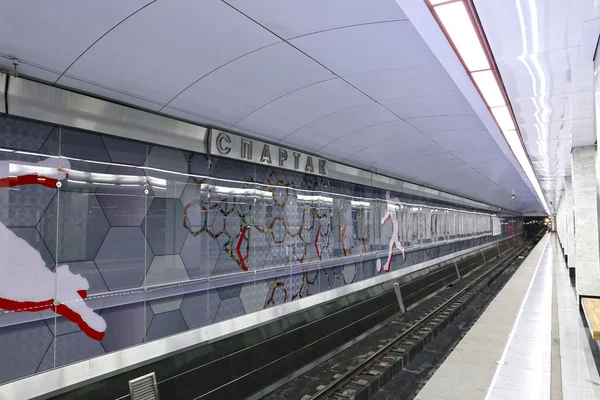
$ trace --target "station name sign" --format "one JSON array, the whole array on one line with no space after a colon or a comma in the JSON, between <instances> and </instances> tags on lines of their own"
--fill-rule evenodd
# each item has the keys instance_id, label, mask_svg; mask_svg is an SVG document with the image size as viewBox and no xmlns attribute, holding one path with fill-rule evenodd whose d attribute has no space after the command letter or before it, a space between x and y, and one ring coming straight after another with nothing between
<instances>
[{"instance_id":1,"label":"station name sign","mask_svg":"<svg viewBox=\"0 0 600 400\"><path fill-rule=\"evenodd\" d=\"M212 129L210 133L210 153L213 155L224 157L296 171L301 172L324 176L327 176L327 160L286 148L215 129Z\"/></svg>"}]
</instances>

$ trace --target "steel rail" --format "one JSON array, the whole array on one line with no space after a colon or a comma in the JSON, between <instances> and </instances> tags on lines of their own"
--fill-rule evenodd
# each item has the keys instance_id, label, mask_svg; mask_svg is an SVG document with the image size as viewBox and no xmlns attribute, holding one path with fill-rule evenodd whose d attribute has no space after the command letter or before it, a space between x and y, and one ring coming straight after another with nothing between
<instances>
[{"instance_id":1,"label":"steel rail","mask_svg":"<svg viewBox=\"0 0 600 400\"><path fill-rule=\"evenodd\" d=\"M475 288L485 280L489 276L495 272L515 256L523 251L531 242L526 242L521 246L516 248L511 252L504 256L500 256L500 260L493 265L490 269L474 280L439 306L418 321L410 328L398 336L365 360L343 374L311 397L310 400L322 400L329 399L334 395L339 394L339 390L349 383L353 382L353 378L376 363L397 346L408 339L422 328L426 324L456 303L461 304L465 302L458 301L470 291Z\"/></svg>"}]
</instances>

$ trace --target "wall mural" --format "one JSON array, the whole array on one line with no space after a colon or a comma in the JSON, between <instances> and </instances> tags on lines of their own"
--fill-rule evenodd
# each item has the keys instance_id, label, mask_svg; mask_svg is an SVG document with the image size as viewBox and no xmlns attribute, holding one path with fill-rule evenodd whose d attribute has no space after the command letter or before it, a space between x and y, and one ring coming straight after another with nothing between
<instances>
[{"instance_id":1,"label":"wall mural","mask_svg":"<svg viewBox=\"0 0 600 400\"><path fill-rule=\"evenodd\" d=\"M79 274L73 274L67 265L59 265L53 273L48 269L39 251L34 248L0 222L0 245L5 256L0 259L0 309L15 312L38 312L49 309L77 324L86 335L95 340L102 340L107 323L80 299L86 299L89 282ZM0 188L5 189L25 185L40 185L53 189L61 186L59 182L67 178L71 163L66 159L48 158L34 164L4 161L0 163Z\"/></svg>"},{"instance_id":2,"label":"wall mural","mask_svg":"<svg viewBox=\"0 0 600 400\"><path fill-rule=\"evenodd\" d=\"M286 170L205 155L8 116L0 115L0 275L0 354L0 383L268 308L494 240L520 233L520 220L463 210L423 198ZM375 251L387 255L378 260Z\"/></svg>"},{"instance_id":3,"label":"wall mural","mask_svg":"<svg viewBox=\"0 0 600 400\"><path fill-rule=\"evenodd\" d=\"M390 220L393 228L389 244L387 261L385 265L385 272L389 272L394 250L400 250L403 256L403 260L406 261L406 253L400 238L400 234L399 223L397 213L398 210L403 210L404 207L397 197L391 198L388 190L386 193L386 211L381 220L381 224L384 225ZM382 272L382 268L381 259L377 259L376 265L378 274Z\"/></svg>"}]
</instances>

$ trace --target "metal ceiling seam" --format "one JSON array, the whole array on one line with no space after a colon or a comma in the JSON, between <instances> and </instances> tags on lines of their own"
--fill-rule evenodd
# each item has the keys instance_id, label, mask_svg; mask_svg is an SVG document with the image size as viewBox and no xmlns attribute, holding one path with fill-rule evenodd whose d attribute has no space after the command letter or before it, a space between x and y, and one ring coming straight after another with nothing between
<instances>
[{"instance_id":1,"label":"metal ceiling seam","mask_svg":"<svg viewBox=\"0 0 600 400\"><path fill-rule=\"evenodd\" d=\"M230 122L223 121L197 113L192 111L186 110L173 106L168 106L169 109L176 110L180 112L188 114L205 119L205 120L209 120L215 123L215 126L207 126L209 127L222 129L218 126L229 126ZM182 119L172 115L158 111L157 114L163 116L170 118L177 119ZM202 125L200 123L189 120L190 123L198 125ZM257 132L252 132L265 138L268 136L266 136Z\"/></svg>"},{"instance_id":2,"label":"metal ceiling seam","mask_svg":"<svg viewBox=\"0 0 600 400\"><path fill-rule=\"evenodd\" d=\"M161 108L158 112L162 112L164 108L169 106L174 100L201 80L222 68L223 67L232 63L246 56L266 48L282 43L281 40L280 42L272 43L255 49L232 59L226 62L203 75L199 78L194 81L183 89L178 93ZM181 111L188 111L179 109Z\"/></svg>"},{"instance_id":3,"label":"metal ceiling seam","mask_svg":"<svg viewBox=\"0 0 600 400\"><path fill-rule=\"evenodd\" d=\"M303 128L309 125L322 119L326 118L335 114L341 112L369 104L371 103L367 102L365 103L357 104L352 106L346 107L342 109L337 110L326 115L324 115L309 122L289 133L284 137L277 141L280 143L288 137L292 135Z\"/></svg>"},{"instance_id":4,"label":"metal ceiling seam","mask_svg":"<svg viewBox=\"0 0 600 400\"><path fill-rule=\"evenodd\" d=\"M55 85L67 72L79 59L97 43L117 27L136 14L157 1L159 0L152 0L132 13L116 24L103 34L97 39L89 46L69 65L52 84Z\"/></svg>"},{"instance_id":5,"label":"metal ceiling seam","mask_svg":"<svg viewBox=\"0 0 600 400\"><path fill-rule=\"evenodd\" d=\"M224 0L221 1L247 18L290 45L303 54L319 64L350 86L357 90L365 96L386 109L401 120L405 122L422 134L425 134L390 109L358 88L336 73L328 67L294 45L285 39L251 17L238 9ZM467 163L466 164L478 174L480 175L494 184L497 185L486 176L482 174ZM248 117L248 115L235 124L229 127L229 129L233 129L244 119ZM395 139L395 138L376 143L378 144L384 143L387 141ZM430 136L424 135L426 136L435 143L439 145L439 144L429 137ZM359 152L356 152L350 156L351 157ZM258 109L249 114L250 115L257 111ZM459 159L463 162L465 161L457 157ZM366 148L373 147L371 145ZM445 147L441 146L440 147L445 149ZM349 157L348 157L343 160L347 160ZM272 100L276 101L277 99ZM367 148L361 150L365 150Z\"/></svg>"},{"instance_id":6,"label":"metal ceiling seam","mask_svg":"<svg viewBox=\"0 0 600 400\"><path fill-rule=\"evenodd\" d=\"M316 34L342 29L353 27L362 26L381 24L398 22L409 21L409 18L399 19L380 21L368 22L355 24L336 27L308 33L292 37L284 40L293 40Z\"/></svg>"},{"instance_id":7,"label":"metal ceiling seam","mask_svg":"<svg viewBox=\"0 0 600 400\"><path fill-rule=\"evenodd\" d=\"M341 140L355 133L359 132L363 130L390 123L400 121L398 120L393 120L391 121L386 121L370 125L353 131L343 136L332 141L316 150L317 152L335 143L336 142ZM393 115L397 117L394 113Z\"/></svg>"},{"instance_id":8,"label":"metal ceiling seam","mask_svg":"<svg viewBox=\"0 0 600 400\"><path fill-rule=\"evenodd\" d=\"M105 85L78 77L67 74L63 74L65 77L85 83L111 91L151 103L161 106L163 104L151 99L150 99L128 92ZM120 102L117 100L104 97L96 94L92 94L84 92L80 92L69 87L60 84L55 82L54 84L50 83L52 86L74 92L79 93L106 100L112 102L116 103L120 103L129 107L135 108L152 113L156 113L156 111L145 110L142 106L133 106L124 102Z\"/></svg>"},{"instance_id":9,"label":"metal ceiling seam","mask_svg":"<svg viewBox=\"0 0 600 400\"><path fill-rule=\"evenodd\" d=\"M240 123L244 120L252 115L256 112L270 104L288 95L313 86L326 82L338 79L341 79L337 75L333 74L335 75L331 78L330 78L319 81L303 86L281 95L271 100L257 108L236 122L232 125L228 126L228 129L233 129ZM247 128L242 128L245 129Z\"/></svg>"}]
</instances>

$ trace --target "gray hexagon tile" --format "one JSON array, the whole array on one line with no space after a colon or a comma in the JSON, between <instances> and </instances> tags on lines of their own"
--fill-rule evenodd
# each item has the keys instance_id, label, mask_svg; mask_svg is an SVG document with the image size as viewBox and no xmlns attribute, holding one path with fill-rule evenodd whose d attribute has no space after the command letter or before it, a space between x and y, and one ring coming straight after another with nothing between
<instances>
[{"instance_id":1,"label":"gray hexagon tile","mask_svg":"<svg viewBox=\"0 0 600 400\"><path fill-rule=\"evenodd\" d=\"M104 348L107 352L111 352L135 345L143 342L147 330L154 316L150 306L144 303L137 303L128 305L111 308L101 310L100 314L107 324L107 328L105 332L105 336L101 343Z\"/></svg>"},{"instance_id":2,"label":"gray hexagon tile","mask_svg":"<svg viewBox=\"0 0 600 400\"><path fill-rule=\"evenodd\" d=\"M86 336L84 332L75 332L55 337L39 367L38 372L61 366L83 360L89 359L105 353L105 351L100 342L93 340ZM56 350L54 352L54 346L56 346Z\"/></svg>"},{"instance_id":3,"label":"gray hexagon tile","mask_svg":"<svg viewBox=\"0 0 600 400\"><path fill-rule=\"evenodd\" d=\"M237 257L234 251L231 256L224 251L222 251L217 262L217 264L212 273L212 276L216 276L234 273L238 272L241 273L243 272L242 268L236 263L232 257Z\"/></svg>"},{"instance_id":4,"label":"gray hexagon tile","mask_svg":"<svg viewBox=\"0 0 600 400\"><path fill-rule=\"evenodd\" d=\"M107 292L109 290L106 285L105 281L103 277L100 273L96 265L93 261L87 261L83 262L73 262L68 264L70 271L74 274L79 274L88 281L90 287L87 291L88 295Z\"/></svg>"},{"instance_id":5,"label":"gray hexagon tile","mask_svg":"<svg viewBox=\"0 0 600 400\"><path fill-rule=\"evenodd\" d=\"M129 288L138 288L142 283L147 269L146 266L151 264L154 257L149 245L147 245L142 229L138 227L112 227L109 231L95 259L96 264L106 283L111 291Z\"/></svg>"},{"instance_id":6,"label":"gray hexagon tile","mask_svg":"<svg viewBox=\"0 0 600 400\"><path fill-rule=\"evenodd\" d=\"M5 115L0 115L0 147L14 149L33 151L38 151L42 145L46 140L54 128L54 125L37 122L21 118Z\"/></svg>"},{"instance_id":7,"label":"gray hexagon tile","mask_svg":"<svg viewBox=\"0 0 600 400\"><path fill-rule=\"evenodd\" d=\"M44 321L50 330L54 334L52 335L58 336L80 331L80 329L77 324L74 323L61 316L55 315L55 317L46 319Z\"/></svg>"},{"instance_id":8,"label":"gray hexagon tile","mask_svg":"<svg viewBox=\"0 0 600 400\"><path fill-rule=\"evenodd\" d=\"M188 330L188 327L180 311L178 310L172 311L155 315L148 330L147 341L154 340Z\"/></svg>"},{"instance_id":9,"label":"gray hexagon tile","mask_svg":"<svg viewBox=\"0 0 600 400\"><path fill-rule=\"evenodd\" d=\"M209 276L214 269L221 252L218 242L212 238L207 233L203 232L196 236L191 235L193 234L188 234L180 253L181 258L191 279L195 279ZM200 228L192 227L195 231Z\"/></svg>"},{"instance_id":10,"label":"gray hexagon tile","mask_svg":"<svg viewBox=\"0 0 600 400\"><path fill-rule=\"evenodd\" d=\"M0 363L0 383L2 383L29 375L34 374L53 340L53 334L42 320L24 324L3 327L0 331L0 354L2 354L2 363Z\"/></svg>"},{"instance_id":11,"label":"gray hexagon tile","mask_svg":"<svg viewBox=\"0 0 600 400\"><path fill-rule=\"evenodd\" d=\"M266 302L270 287L266 281L259 281L257 282L250 282L244 284L239 295L239 297L247 313L250 313L262 310Z\"/></svg>"},{"instance_id":12,"label":"gray hexagon tile","mask_svg":"<svg viewBox=\"0 0 600 400\"><path fill-rule=\"evenodd\" d=\"M38 230L52 254L59 264L75 261L82 261L93 260L109 229L109 224L94 194L61 191L52 201L37 226ZM57 222L58 224L58 256L56 255L57 243ZM58 208L60 204L60 212Z\"/></svg>"},{"instance_id":13,"label":"gray hexagon tile","mask_svg":"<svg viewBox=\"0 0 600 400\"><path fill-rule=\"evenodd\" d=\"M124 183L124 185L100 185L96 191L96 195L108 219L111 226L140 226L152 201L151 194L147 195L143 192L146 188L146 177L142 169L119 166L110 166L107 172L109 174L115 175L115 178Z\"/></svg>"},{"instance_id":14,"label":"gray hexagon tile","mask_svg":"<svg viewBox=\"0 0 600 400\"><path fill-rule=\"evenodd\" d=\"M223 300L239 296L242 288L242 287L241 283L240 285L234 285L226 287L218 288L217 291L221 300Z\"/></svg>"},{"instance_id":15,"label":"gray hexagon tile","mask_svg":"<svg viewBox=\"0 0 600 400\"><path fill-rule=\"evenodd\" d=\"M193 226L203 227L205 224L210 226L208 216L211 211L203 210L203 202L205 202L204 208L211 208L208 203L209 199L207 196L208 190L201 190L201 185L195 183L191 177L185 186L181 197L181 201L185 210L185 216L187 219L189 224Z\"/></svg>"},{"instance_id":16,"label":"gray hexagon tile","mask_svg":"<svg viewBox=\"0 0 600 400\"><path fill-rule=\"evenodd\" d=\"M216 178L237 180L240 181L247 181L251 179L254 174L255 165L239 162L231 159L214 157L212 167L212 175Z\"/></svg>"},{"instance_id":17,"label":"gray hexagon tile","mask_svg":"<svg viewBox=\"0 0 600 400\"><path fill-rule=\"evenodd\" d=\"M185 267L179 255L168 255L166 256L155 256L146 275L146 285L149 286L159 285L184 281L190 280Z\"/></svg>"},{"instance_id":18,"label":"gray hexagon tile","mask_svg":"<svg viewBox=\"0 0 600 400\"><path fill-rule=\"evenodd\" d=\"M152 202L145 220L142 226L146 234L147 239L155 255L179 254L188 233L183 224L183 207L179 199L155 198Z\"/></svg>"},{"instance_id":19,"label":"gray hexagon tile","mask_svg":"<svg viewBox=\"0 0 600 400\"><path fill-rule=\"evenodd\" d=\"M25 185L11 188L4 188L0 190L0 221L7 226L16 226L23 227L36 225L56 193L56 189L49 188L38 185ZM0 152L0 160L5 161L15 161L18 163L23 163L34 164L40 162L40 157L20 154Z\"/></svg>"},{"instance_id":20,"label":"gray hexagon tile","mask_svg":"<svg viewBox=\"0 0 600 400\"><path fill-rule=\"evenodd\" d=\"M41 147L40 152L44 154L57 155L85 160L90 160L110 163L111 160L99 134L59 126L50 134L45 143ZM81 164L91 164L83 162ZM78 161L72 161L77 163Z\"/></svg>"},{"instance_id":21,"label":"gray hexagon tile","mask_svg":"<svg viewBox=\"0 0 600 400\"><path fill-rule=\"evenodd\" d=\"M215 323L234 318L240 316L245 315L245 310L241 301L239 297L236 297L223 300L222 299L214 321Z\"/></svg>"},{"instance_id":22,"label":"gray hexagon tile","mask_svg":"<svg viewBox=\"0 0 600 400\"><path fill-rule=\"evenodd\" d=\"M357 270L356 264L348 264L343 266L342 270L342 274L344 278L344 283L347 284L353 283L355 281Z\"/></svg>"},{"instance_id":23,"label":"gray hexagon tile","mask_svg":"<svg viewBox=\"0 0 600 400\"><path fill-rule=\"evenodd\" d=\"M207 156L203 154L188 152L184 152L184 156L188 163L189 173L196 175L204 176L208 176L208 168L209 162L208 164Z\"/></svg>"},{"instance_id":24,"label":"gray hexagon tile","mask_svg":"<svg viewBox=\"0 0 600 400\"><path fill-rule=\"evenodd\" d=\"M179 310L183 300L183 296L176 296L155 300L149 301L150 306L152 310L155 315L164 313L176 310Z\"/></svg>"},{"instance_id":25,"label":"gray hexagon tile","mask_svg":"<svg viewBox=\"0 0 600 400\"><path fill-rule=\"evenodd\" d=\"M117 163L135 165L139 166L143 165L153 145L128 139L113 136L103 135L102 138L107 151L112 162Z\"/></svg>"},{"instance_id":26,"label":"gray hexagon tile","mask_svg":"<svg viewBox=\"0 0 600 400\"><path fill-rule=\"evenodd\" d=\"M180 198L188 180L188 176L179 174L180 173L187 174L188 168L187 161L182 151L154 145L146 160L145 166L149 168L146 172L150 186L152 187L154 193L156 197L176 198Z\"/></svg>"},{"instance_id":27,"label":"gray hexagon tile","mask_svg":"<svg viewBox=\"0 0 600 400\"><path fill-rule=\"evenodd\" d=\"M57 127L48 138L40 150L41 153L53 155L57 154L62 157L69 158L71 169L68 180L63 181L61 191L94 192L98 186L90 183L80 183L89 180L83 178L82 172L86 172L105 173L109 167L110 159L99 134L91 133L63 127Z\"/></svg>"},{"instance_id":28,"label":"gray hexagon tile","mask_svg":"<svg viewBox=\"0 0 600 400\"><path fill-rule=\"evenodd\" d=\"M47 267L51 270L54 270L55 262L52 256L38 232L34 227L22 228L14 227L9 229L19 237L23 239L31 246L37 251L39 252Z\"/></svg>"},{"instance_id":29,"label":"gray hexagon tile","mask_svg":"<svg viewBox=\"0 0 600 400\"><path fill-rule=\"evenodd\" d=\"M182 314L189 328L194 329L208 325L213 323L217 311L221 301L218 294L215 290L186 294L180 308Z\"/></svg>"}]
</instances>

